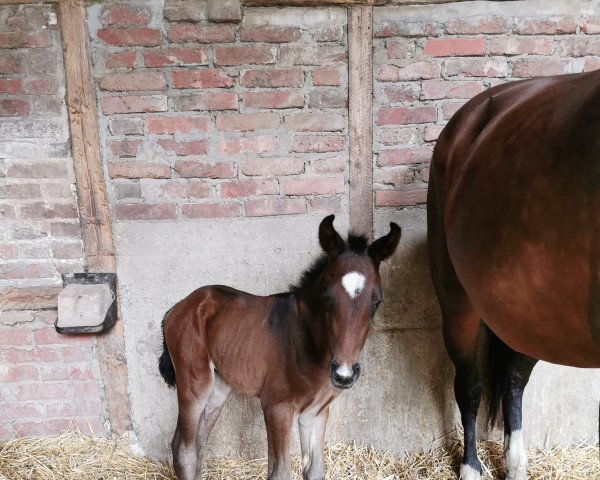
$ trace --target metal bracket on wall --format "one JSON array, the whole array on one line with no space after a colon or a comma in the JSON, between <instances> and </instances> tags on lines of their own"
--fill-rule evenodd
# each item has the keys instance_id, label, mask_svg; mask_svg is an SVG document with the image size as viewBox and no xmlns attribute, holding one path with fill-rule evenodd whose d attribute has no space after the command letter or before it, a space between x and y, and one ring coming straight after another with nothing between
<instances>
[{"instance_id":1,"label":"metal bracket on wall","mask_svg":"<svg viewBox=\"0 0 600 480\"><path fill-rule=\"evenodd\" d=\"M108 330L117 320L117 295L116 290L117 284L116 273L72 273L63 275L63 289L58 297L58 316L54 327L58 333L65 334L98 333Z\"/></svg>"}]
</instances>

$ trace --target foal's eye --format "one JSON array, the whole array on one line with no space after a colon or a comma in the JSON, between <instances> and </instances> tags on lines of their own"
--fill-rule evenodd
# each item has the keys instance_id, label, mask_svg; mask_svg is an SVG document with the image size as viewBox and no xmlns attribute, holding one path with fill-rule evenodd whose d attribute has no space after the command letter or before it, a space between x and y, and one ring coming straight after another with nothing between
<instances>
[{"instance_id":1,"label":"foal's eye","mask_svg":"<svg viewBox=\"0 0 600 480\"><path fill-rule=\"evenodd\" d=\"M326 310L330 310L333 308L334 304L334 303L333 299L329 296L323 296L322 300L323 302L323 304L326 309Z\"/></svg>"},{"instance_id":2,"label":"foal's eye","mask_svg":"<svg viewBox=\"0 0 600 480\"><path fill-rule=\"evenodd\" d=\"M381 303L381 301L376 301L371 305L370 312L370 316L373 317L378 309Z\"/></svg>"}]
</instances>

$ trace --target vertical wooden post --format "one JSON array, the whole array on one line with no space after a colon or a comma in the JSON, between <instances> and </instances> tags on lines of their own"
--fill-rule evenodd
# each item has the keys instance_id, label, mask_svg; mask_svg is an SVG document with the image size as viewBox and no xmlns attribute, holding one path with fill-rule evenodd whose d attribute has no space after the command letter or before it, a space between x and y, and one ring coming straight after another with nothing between
<instances>
[{"instance_id":1,"label":"vertical wooden post","mask_svg":"<svg viewBox=\"0 0 600 480\"><path fill-rule=\"evenodd\" d=\"M373 79L373 43L372 36L373 8L368 6L349 6L348 11L349 76L349 131L350 153L349 157L350 191L350 226L352 230L372 238L373 234L373 161L372 147L373 141L372 113Z\"/></svg>"},{"instance_id":2,"label":"vertical wooden post","mask_svg":"<svg viewBox=\"0 0 600 480\"><path fill-rule=\"evenodd\" d=\"M66 83L66 100L69 116L70 136L78 199L78 205L88 272L115 272L116 265L109 206L106 197L102 158L100 148L94 87L87 49L87 38L86 13L83 0L61 0L58 4L59 25L62 37ZM130 414L127 390L127 370L125 356L123 322L117 322L110 331L97 337L99 361L104 381L109 421L113 430L120 433L130 428Z\"/></svg>"}]
</instances>

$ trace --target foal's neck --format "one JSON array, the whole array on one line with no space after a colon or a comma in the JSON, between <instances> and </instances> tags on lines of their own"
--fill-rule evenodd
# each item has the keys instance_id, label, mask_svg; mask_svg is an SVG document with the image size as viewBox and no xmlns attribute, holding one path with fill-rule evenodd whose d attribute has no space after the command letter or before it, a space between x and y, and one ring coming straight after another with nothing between
<instances>
[{"instance_id":1,"label":"foal's neck","mask_svg":"<svg viewBox=\"0 0 600 480\"><path fill-rule=\"evenodd\" d=\"M329 339L327 334L326 323L322 309L318 292L312 286L294 293L296 298L299 326L304 333L303 337L303 347L311 360L317 363L328 363L331 356Z\"/></svg>"}]
</instances>

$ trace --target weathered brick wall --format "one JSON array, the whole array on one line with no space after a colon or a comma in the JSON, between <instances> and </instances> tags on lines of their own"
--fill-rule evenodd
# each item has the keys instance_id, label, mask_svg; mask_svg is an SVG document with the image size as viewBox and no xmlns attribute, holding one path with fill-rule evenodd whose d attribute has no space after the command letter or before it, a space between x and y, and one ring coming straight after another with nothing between
<instances>
[{"instance_id":1,"label":"weathered brick wall","mask_svg":"<svg viewBox=\"0 0 600 480\"><path fill-rule=\"evenodd\" d=\"M454 113L471 97L496 84L534 76L581 72L600 68L600 18L581 9L574 3L570 13L568 2L552 1L544 9L536 8L531 1L518 5L487 4L483 2L471 2L464 6L442 6L419 8L375 8L374 42L375 62L374 76L375 128L375 207L403 207L425 203L429 170L428 166L435 141L441 130Z\"/></svg>"},{"instance_id":2,"label":"weathered brick wall","mask_svg":"<svg viewBox=\"0 0 600 480\"><path fill-rule=\"evenodd\" d=\"M0 287L21 287L42 288L61 286L61 273L84 270L84 259L69 144L62 51L55 10L48 6L1 6L0 11ZM0 440L15 435L34 435L59 433L73 424L87 431L89 426L96 432L103 430L104 408L102 398L103 387L96 358L94 337L69 337L57 335L52 324L56 318L56 310L10 311L0 297Z\"/></svg>"},{"instance_id":3,"label":"weathered brick wall","mask_svg":"<svg viewBox=\"0 0 600 480\"><path fill-rule=\"evenodd\" d=\"M126 6L98 5L92 9L90 27L102 130L112 204L117 221L133 220L284 215L340 212L347 203L347 84L346 17L344 9L323 9L306 16L302 9L246 9L242 18L227 11L212 13L232 19L234 23L216 23L206 20L206 5L200 2L193 11L168 2L163 11L158 2L133 2Z\"/></svg>"}]
</instances>

